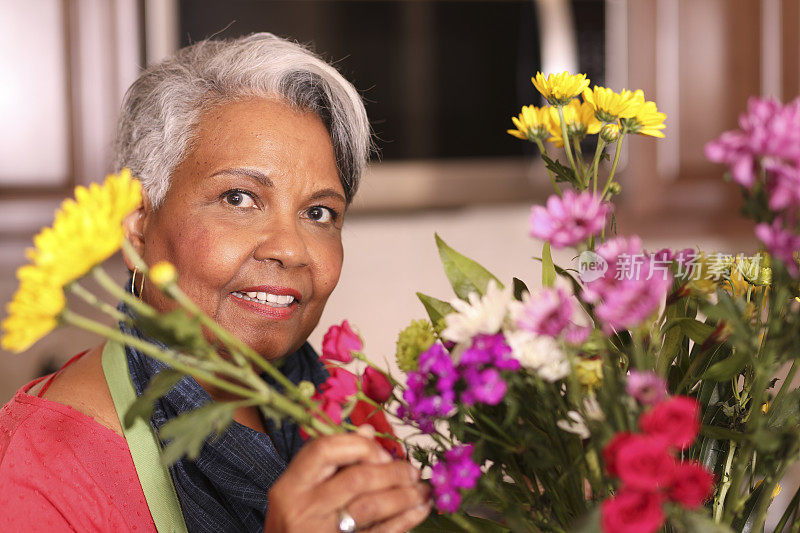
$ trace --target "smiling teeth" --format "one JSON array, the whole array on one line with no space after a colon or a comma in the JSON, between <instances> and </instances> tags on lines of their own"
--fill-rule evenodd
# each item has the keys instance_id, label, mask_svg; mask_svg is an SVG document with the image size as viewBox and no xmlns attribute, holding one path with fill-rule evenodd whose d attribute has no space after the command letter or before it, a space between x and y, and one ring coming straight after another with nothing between
<instances>
[{"instance_id":1,"label":"smiling teeth","mask_svg":"<svg viewBox=\"0 0 800 533\"><path fill-rule=\"evenodd\" d=\"M294 297L290 295L279 295L262 292L247 292L245 293L237 291L233 293L233 294L241 299L274 306L286 307L295 301Z\"/></svg>"}]
</instances>

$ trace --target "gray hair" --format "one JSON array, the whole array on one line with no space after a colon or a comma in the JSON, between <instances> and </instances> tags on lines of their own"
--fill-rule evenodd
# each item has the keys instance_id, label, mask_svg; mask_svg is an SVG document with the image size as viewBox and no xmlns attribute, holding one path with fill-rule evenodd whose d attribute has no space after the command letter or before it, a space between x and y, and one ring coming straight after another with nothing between
<instances>
[{"instance_id":1,"label":"gray hair","mask_svg":"<svg viewBox=\"0 0 800 533\"><path fill-rule=\"evenodd\" d=\"M117 171L127 166L141 180L154 207L161 205L169 188L170 176L189 150L201 114L208 106L249 96L281 98L294 107L318 115L329 131L336 158L339 175L348 204L355 194L370 152L371 140L368 120L360 94L336 69L302 46L267 33L260 33L232 40L204 40L180 50L173 56L144 70L125 95L117 129L114 164Z\"/></svg>"}]
</instances>

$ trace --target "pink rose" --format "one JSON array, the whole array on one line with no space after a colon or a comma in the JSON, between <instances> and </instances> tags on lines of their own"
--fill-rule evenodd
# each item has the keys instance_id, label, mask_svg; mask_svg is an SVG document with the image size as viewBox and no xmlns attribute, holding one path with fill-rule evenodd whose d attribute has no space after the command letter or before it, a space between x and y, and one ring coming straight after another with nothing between
<instances>
[{"instance_id":1,"label":"pink rose","mask_svg":"<svg viewBox=\"0 0 800 533\"><path fill-rule=\"evenodd\" d=\"M360 350L364 347L360 338L351 328L347 320L344 320L340 326L331 326L324 336L322 347L322 359L333 360L348 363L353 359L351 352Z\"/></svg>"},{"instance_id":2,"label":"pink rose","mask_svg":"<svg viewBox=\"0 0 800 533\"><path fill-rule=\"evenodd\" d=\"M665 517L661 507L662 497L656 493L648 493L626 490L622 490L614 497L604 501L601 508L602 516L602 529L608 533L649 533L656 532L664 522Z\"/></svg>"},{"instance_id":3,"label":"pink rose","mask_svg":"<svg viewBox=\"0 0 800 533\"><path fill-rule=\"evenodd\" d=\"M391 397L392 393L393 387L385 375L381 372L371 367L367 367L364 372L362 380L362 389L366 396L376 402L381 404L385 402Z\"/></svg>"},{"instance_id":4,"label":"pink rose","mask_svg":"<svg viewBox=\"0 0 800 533\"><path fill-rule=\"evenodd\" d=\"M669 491L668 495L671 500L681 504L687 508L694 509L703 504L710 496L712 492L714 481L714 476L703 467L703 465L697 462L686 462L678 465L673 484Z\"/></svg>"},{"instance_id":5,"label":"pink rose","mask_svg":"<svg viewBox=\"0 0 800 533\"><path fill-rule=\"evenodd\" d=\"M613 477L618 477L618 470L617 466L618 462L618 454L620 447L624 444L633 436L630 432L624 431L616 434L608 443L602 451L603 457L608 474Z\"/></svg>"},{"instance_id":6,"label":"pink rose","mask_svg":"<svg viewBox=\"0 0 800 533\"><path fill-rule=\"evenodd\" d=\"M352 373L342 368L336 367L330 368L330 377L319 388L324 398L335 402L344 403L357 393L357 377Z\"/></svg>"},{"instance_id":7,"label":"pink rose","mask_svg":"<svg viewBox=\"0 0 800 533\"><path fill-rule=\"evenodd\" d=\"M683 450L690 446L694 441L699 432L700 426L700 406L695 399L684 396L675 396L657 405L649 411L641 415L639 422L640 427L643 432L663 440L668 445Z\"/></svg>"},{"instance_id":8,"label":"pink rose","mask_svg":"<svg viewBox=\"0 0 800 533\"><path fill-rule=\"evenodd\" d=\"M674 479L677 464L675 459L669 452L667 444L660 439L644 435L634 435L620 446L617 455L617 465L618 475L626 488L644 491L654 491L671 486Z\"/></svg>"}]
</instances>

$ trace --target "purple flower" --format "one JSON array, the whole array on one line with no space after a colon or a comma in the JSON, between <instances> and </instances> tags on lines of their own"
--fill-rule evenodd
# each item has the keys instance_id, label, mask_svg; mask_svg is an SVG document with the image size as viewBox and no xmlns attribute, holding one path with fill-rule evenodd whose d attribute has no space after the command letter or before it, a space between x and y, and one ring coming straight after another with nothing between
<instances>
[{"instance_id":1,"label":"purple flower","mask_svg":"<svg viewBox=\"0 0 800 533\"><path fill-rule=\"evenodd\" d=\"M630 238L618 237L603 244L595 251L608 263L608 269L603 277L586 283L582 295L584 300L595 305L595 313L605 333L610 334L616 330L632 328L640 324L653 314L665 299L672 282L672 275L668 268L659 268L650 256L643 251L640 239L635 236Z\"/></svg>"},{"instance_id":2,"label":"purple flower","mask_svg":"<svg viewBox=\"0 0 800 533\"><path fill-rule=\"evenodd\" d=\"M435 419L448 417L456 409L455 402L456 394L454 388L459 376L449 355L440 344L434 344L419 356L419 371L409 372L407 382L407 387L402 396L407 406L400 405L397 412L398 417L415 422L424 433L433 433Z\"/></svg>"},{"instance_id":3,"label":"purple flower","mask_svg":"<svg viewBox=\"0 0 800 533\"><path fill-rule=\"evenodd\" d=\"M519 369L519 361L511 357L511 349L508 345L503 334L496 334L492 335L478 335L474 337L471 346L464 351L461 356L459 365L462 367L480 365L491 365L498 369L515 371Z\"/></svg>"},{"instance_id":4,"label":"purple flower","mask_svg":"<svg viewBox=\"0 0 800 533\"><path fill-rule=\"evenodd\" d=\"M578 303L574 296L568 283L559 279L553 287L546 287L525 296L522 303L514 304L512 311L517 327L522 330L529 331L536 334L556 338L562 335L568 342L575 343L585 342L591 328L580 326L573 322L573 318L579 311Z\"/></svg>"},{"instance_id":5,"label":"purple flower","mask_svg":"<svg viewBox=\"0 0 800 533\"><path fill-rule=\"evenodd\" d=\"M642 405L651 406L661 402L668 396L666 384L663 378L652 372L643 372L635 370L631 370L627 378L626 389L627 393L635 399Z\"/></svg>"},{"instance_id":6,"label":"purple flower","mask_svg":"<svg viewBox=\"0 0 800 533\"><path fill-rule=\"evenodd\" d=\"M764 165L767 175L767 187L769 194L769 208L775 211L792 210L800 209L800 168L795 165L791 165L780 162L769 162Z\"/></svg>"},{"instance_id":7,"label":"purple flower","mask_svg":"<svg viewBox=\"0 0 800 533\"><path fill-rule=\"evenodd\" d=\"M755 234L764 244L771 255L781 260L785 265L789 273L792 277L797 278L799 273L797 263L795 259L795 254L800 248L800 236L784 227L785 221L779 217L774 220L772 224L762 223L758 224L755 228Z\"/></svg>"},{"instance_id":8,"label":"purple flower","mask_svg":"<svg viewBox=\"0 0 800 533\"><path fill-rule=\"evenodd\" d=\"M605 225L606 217L612 207L607 203L601 202L599 197L587 192L578 194L571 190L563 192L563 199L556 195L550 196L546 203L546 208L541 206L533 206L531 211L530 224L530 235L534 237L548 241L554 248L562 248L575 245L594 235L599 234Z\"/></svg>"},{"instance_id":9,"label":"purple flower","mask_svg":"<svg viewBox=\"0 0 800 533\"><path fill-rule=\"evenodd\" d=\"M475 487L481 475L480 467L472 459L473 446L469 444L455 447L445 452L443 460L432 466L432 473L430 481L433 488L434 499L437 507L441 512L453 513L457 511L461 503L461 490L467 490Z\"/></svg>"},{"instance_id":10,"label":"purple flower","mask_svg":"<svg viewBox=\"0 0 800 533\"><path fill-rule=\"evenodd\" d=\"M506 382L502 378L497 370L493 368L488 368L483 370L473 367L466 367L463 372L463 377L466 383L466 388L462 393L460 397L462 403L468 407L473 405L479 402L490 405L497 405L504 397L507 390Z\"/></svg>"},{"instance_id":11,"label":"purple flower","mask_svg":"<svg viewBox=\"0 0 800 533\"><path fill-rule=\"evenodd\" d=\"M776 161L783 161L796 167L800 164L800 98L784 105L773 99L749 98L747 112L740 115L739 122L740 130L724 132L719 138L707 144L705 149L706 155L711 161L727 164L730 168L734 181L749 189L755 184L758 176L757 161L763 160L765 168Z\"/></svg>"}]
</instances>

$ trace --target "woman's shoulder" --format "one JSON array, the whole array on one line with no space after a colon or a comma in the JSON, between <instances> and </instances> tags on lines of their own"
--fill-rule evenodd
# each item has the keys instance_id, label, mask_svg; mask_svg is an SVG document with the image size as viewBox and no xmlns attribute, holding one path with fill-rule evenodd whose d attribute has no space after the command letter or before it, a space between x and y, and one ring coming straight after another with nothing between
<instances>
[{"instance_id":1,"label":"woman's shoulder","mask_svg":"<svg viewBox=\"0 0 800 533\"><path fill-rule=\"evenodd\" d=\"M144 531L153 530L150 516L125 439L87 415L67 405L29 394L31 383L22 389L0 411L0 530L60 530L70 528L77 530L103 530L111 526L125 530L140 528Z\"/></svg>"}]
</instances>

